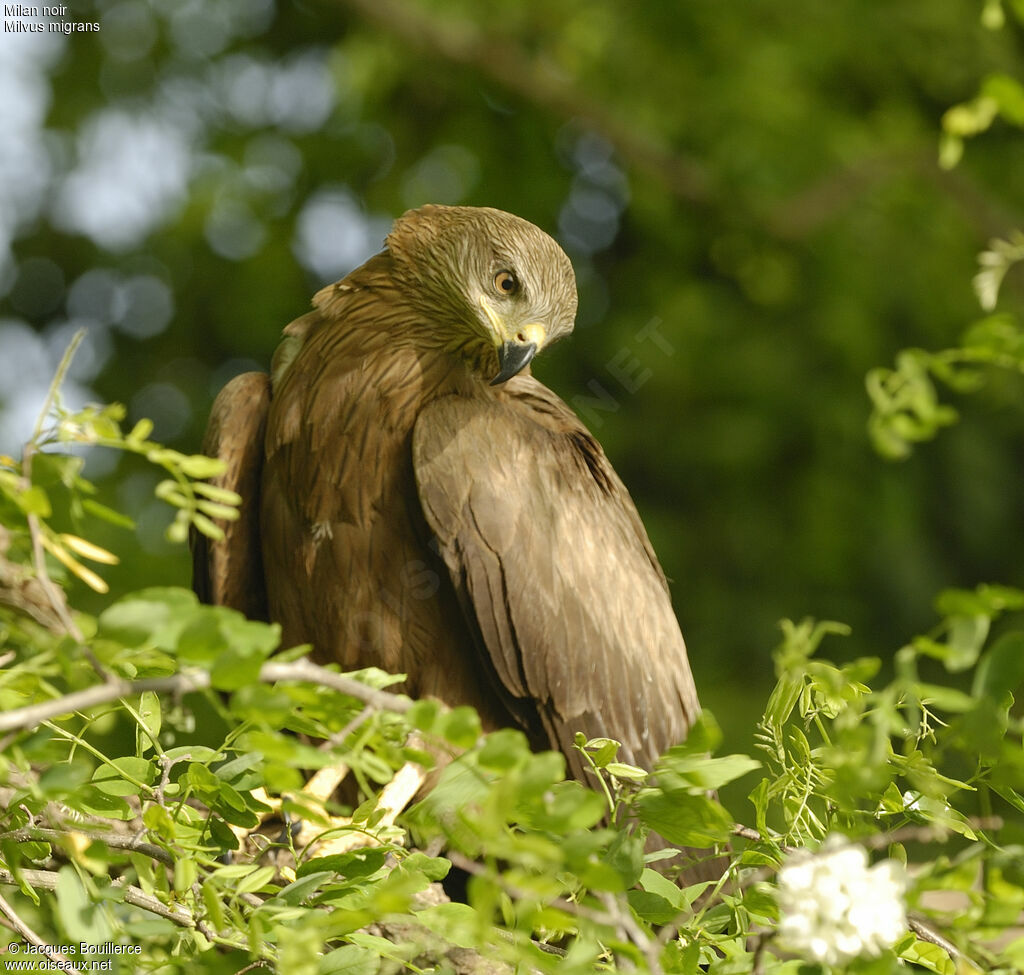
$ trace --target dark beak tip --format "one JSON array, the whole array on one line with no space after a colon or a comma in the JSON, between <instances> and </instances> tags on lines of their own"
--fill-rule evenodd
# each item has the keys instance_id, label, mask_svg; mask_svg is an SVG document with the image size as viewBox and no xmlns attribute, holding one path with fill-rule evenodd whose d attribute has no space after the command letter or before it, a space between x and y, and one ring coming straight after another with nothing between
<instances>
[{"instance_id":1,"label":"dark beak tip","mask_svg":"<svg viewBox=\"0 0 1024 975\"><path fill-rule=\"evenodd\" d=\"M521 372L537 353L537 343L520 344L506 341L498 350L499 372L490 382L491 386L501 385Z\"/></svg>"}]
</instances>

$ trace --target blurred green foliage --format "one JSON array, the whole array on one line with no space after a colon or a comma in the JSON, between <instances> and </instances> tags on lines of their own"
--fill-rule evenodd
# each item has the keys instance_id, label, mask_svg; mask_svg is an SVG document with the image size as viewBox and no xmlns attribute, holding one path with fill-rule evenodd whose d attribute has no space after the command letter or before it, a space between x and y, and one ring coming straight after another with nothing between
<instances>
[{"instance_id":1,"label":"blurred green foliage","mask_svg":"<svg viewBox=\"0 0 1024 975\"><path fill-rule=\"evenodd\" d=\"M130 422L152 416L157 438L188 455L197 451L211 398L233 372L268 361L282 327L303 311L319 283L370 256L394 216L422 202L488 204L516 212L560 236L578 272L582 305L575 335L536 364L535 372L581 411L633 493L670 579L703 700L735 728L771 677L768 647L778 618L810 613L851 623L850 652L890 655L906 635L929 626L934 591L991 580L1019 583L1024 507L1016 485L1024 430L1024 384L997 376L964 406L963 422L897 467L877 458L868 439L863 374L907 347L946 348L979 313L969 283L981 247L1022 223L1024 156L1013 94L983 79L1024 77L1020 2L910 0L894 7L859 0L623 5L612 0L510 0L490 5L432 0L183 3L124 1L72 4L67 19L100 22L101 30L30 50L21 36L2 36L21 117L23 147L38 144L38 165L3 170L10 253L0 275L0 397L10 418L30 376L25 349L63 350L68 328L90 324L91 343L75 379L101 402L127 402ZM93 468L103 501L139 520L140 555L101 530L94 540L127 554L105 574L115 590L188 581L185 553L163 541L167 510L152 494L159 475L122 457L117 470ZM945 138L988 128L951 171L938 165L943 114L959 104ZM1022 278L1009 271L1002 305L1020 308ZM2 447L11 452L31 431L25 426Z\"/></svg>"}]
</instances>

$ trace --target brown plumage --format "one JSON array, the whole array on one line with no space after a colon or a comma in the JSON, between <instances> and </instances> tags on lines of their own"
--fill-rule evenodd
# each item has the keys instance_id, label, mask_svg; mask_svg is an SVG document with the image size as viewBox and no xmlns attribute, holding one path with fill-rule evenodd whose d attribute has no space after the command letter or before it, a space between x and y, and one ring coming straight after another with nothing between
<instances>
[{"instance_id":1,"label":"brown plumage","mask_svg":"<svg viewBox=\"0 0 1024 975\"><path fill-rule=\"evenodd\" d=\"M214 406L205 449L230 464L221 484L238 487L246 499L241 521L228 525L224 542L196 546L196 588L204 598L281 622L286 644L312 642L318 657L351 669L371 665L408 675L407 692L477 707L487 727L522 726L535 744L562 750L575 777L586 778L572 741L575 731L622 740L621 760L648 767L666 747L682 739L698 711L697 698L668 586L628 493L597 443L567 405L528 373L533 353L572 330L576 306L575 280L569 260L552 239L522 219L491 209L432 206L409 212L397 222L382 253L314 297L314 310L287 327L269 380L260 374L241 375L224 388Z\"/></svg>"}]
</instances>

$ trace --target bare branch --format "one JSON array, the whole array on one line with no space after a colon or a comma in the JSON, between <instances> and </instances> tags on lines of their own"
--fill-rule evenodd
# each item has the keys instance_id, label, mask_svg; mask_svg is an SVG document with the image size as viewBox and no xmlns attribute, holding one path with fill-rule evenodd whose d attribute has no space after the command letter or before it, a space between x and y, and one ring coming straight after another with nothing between
<instances>
[{"instance_id":1,"label":"bare branch","mask_svg":"<svg viewBox=\"0 0 1024 975\"><path fill-rule=\"evenodd\" d=\"M111 833L89 832L76 827L63 830L35 827L24 827L19 829L0 834L0 841L7 840L18 843L31 842L44 842L59 843L66 839L73 833L78 836L83 836L91 841L103 843L110 848L136 852L172 866L176 860L167 850L154 844L146 842L134 836Z\"/></svg>"},{"instance_id":2,"label":"bare branch","mask_svg":"<svg viewBox=\"0 0 1024 975\"><path fill-rule=\"evenodd\" d=\"M755 829L739 824L734 824L732 831L733 835L750 840L754 842L760 842L764 841L775 842L781 851L787 853L795 852L799 847L778 843L775 837L763 837L760 832Z\"/></svg>"},{"instance_id":3,"label":"bare branch","mask_svg":"<svg viewBox=\"0 0 1024 975\"><path fill-rule=\"evenodd\" d=\"M26 942L40 948L45 956L58 967L60 971L71 973L75 975L82 975L81 970L72 964L66 955L47 943L24 922L6 899L0 896L0 911L10 922L14 928ZM1 876L6 871L0 871Z\"/></svg>"},{"instance_id":4,"label":"bare branch","mask_svg":"<svg viewBox=\"0 0 1024 975\"><path fill-rule=\"evenodd\" d=\"M205 922L193 915L191 911L180 905L169 906L137 887L114 881L113 887L118 888L123 895L124 902L140 909L164 918L181 927L198 930L212 942L248 951L248 945L221 937ZM36 889L55 891L59 880L59 874L52 871L29 869L18 870L18 880L11 871L0 868L0 884L16 885L21 881Z\"/></svg>"},{"instance_id":5,"label":"bare branch","mask_svg":"<svg viewBox=\"0 0 1024 975\"><path fill-rule=\"evenodd\" d=\"M210 675L205 671L190 669L171 676L130 681L116 679L48 701L13 710L0 714L0 732L36 727L44 721L149 691L167 694L184 694L210 688ZM407 697L372 688L354 679L319 666L306 659L285 663L266 663L258 674L260 682L303 681L319 684L355 698L378 710L405 713L414 703Z\"/></svg>"},{"instance_id":6,"label":"bare branch","mask_svg":"<svg viewBox=\"0 0 1024 975\"><path fill-rule=\"evenodd\" d=\"M317 665L306 659L302 659L288 663L267 663L261 669L259 676L260 681L270 683L281 681L305 681L325 686L362 701L378 710L405 714L415 703L406 696L372 688L355 679Z\"/></svg>"},{"instance_id":7,"label":"bare branch","mask_svg":"<svg viewBox=\"0 0 1024 975\"><path fill-rule=\"evenodd\" d=\"M605 892L598 895L608 914L615 919L622 940L632 942L639 950L646 960L650 975L663 975L663 970L660 964L660 945L645 932L633 916L631 910L623 908L622 904L610 893Z\"/></svg>"},{"instance_id":8,"label":"bare branch","mask_svg":"<svg viewBox=\"0 0 1024 975\"><path fill-rule=\"evenodd\" d=\"M908 925L911 931L920 939L935 945L948 953L954 960L966 957L957 947L928 925L922 919L912 916L908 916Z\"/></svg>"},{"instance_id":9,"label":"bare branch","mask_svg":"<svg viewBox=\"0 0 1024 975\"><path fill-rule=\"evenodd\" d=\"M148 691L159 693L186 693L210 687L210 675L203 671L183 671L170 677L144 679L133 681L116 679L48 701L13 710L0 714L0 732L35 727L47 720Z\"/></svg>"}]
</instances>

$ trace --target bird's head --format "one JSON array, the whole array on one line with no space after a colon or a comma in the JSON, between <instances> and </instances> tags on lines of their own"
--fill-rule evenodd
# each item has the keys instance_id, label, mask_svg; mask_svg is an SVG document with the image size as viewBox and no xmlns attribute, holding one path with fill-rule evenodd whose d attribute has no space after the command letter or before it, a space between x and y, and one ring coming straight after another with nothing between
<instances>
[{"instance_id":1,"label":"bird's head","mask_svg":"<svg viewBox=\"0 0 1024 975\"><path fill-rule=\"evenodd\" d=\"M487 370L493 385L505 382L524 369L538 351L572 331L577 305L575 278L570 261L556 241L526 220L493 208L430 206L408 211L396 223L387 241L399 282L411 304L423 315L424 326L437 330L436 338Z\"/></svg>"}]
</instances>

